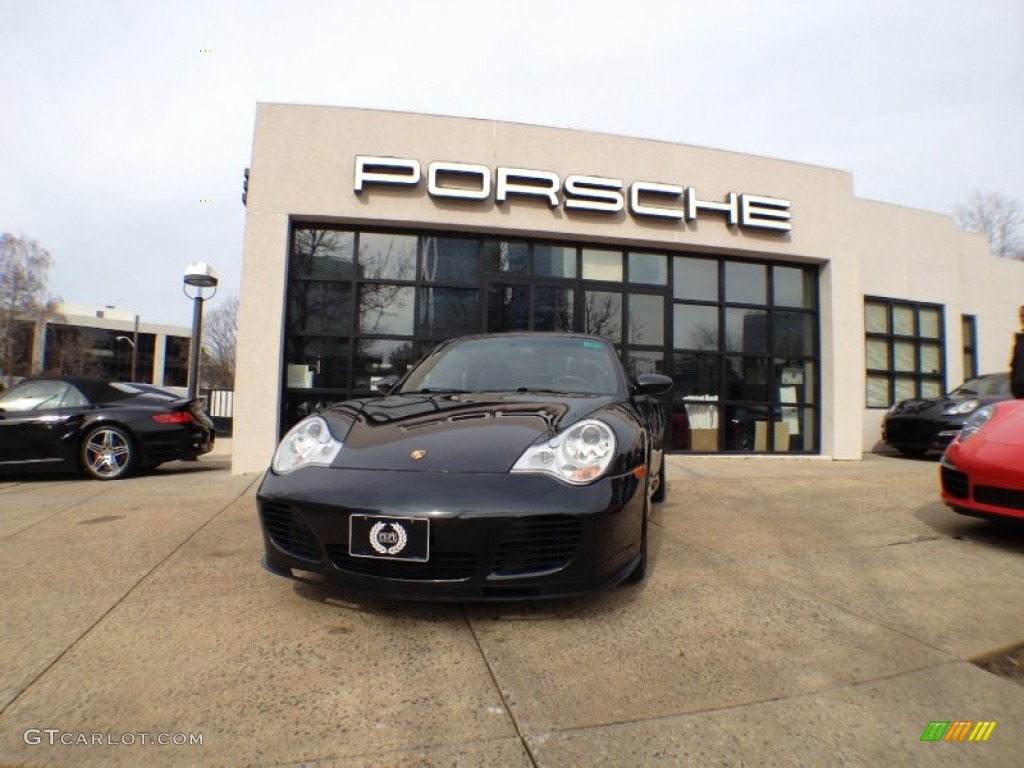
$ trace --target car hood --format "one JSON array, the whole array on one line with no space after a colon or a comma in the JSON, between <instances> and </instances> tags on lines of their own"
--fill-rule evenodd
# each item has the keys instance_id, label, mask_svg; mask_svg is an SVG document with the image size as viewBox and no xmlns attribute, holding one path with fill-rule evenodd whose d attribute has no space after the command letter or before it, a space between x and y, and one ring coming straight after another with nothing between
<instances>
[{"instance_id":1,"label":"car hood","mask_svg":"<svg viewBox=\"0 0 1024 768\"><path fill-rule=\"evenodd\" d=\"M979 400L979 408L990 403L1002 401L1005 397L985 396L974 396L953 398L946 396L936 398L910 399L901 401L889 412L888 417L943 418L954 420L965 421L974 411L963 414L944 415L943 412L949 407L974 399Z\"/></svg>"},{"instance_id":2,"label":"car hood","mask_svg":"<svg viewBox=\"0 0 1024 768\"><path fill-rule=\"evenodd\" d=\"M507 472L527 448L538 439L552 436L573 423L604 408L615 400L615 396L579 396L489 392L460 394L400 395L341 404L322 413L332 424L332 431L343 440L343 447L332 466L353 469L391 469L431 472Z\"/></svg>"}]
</instances>

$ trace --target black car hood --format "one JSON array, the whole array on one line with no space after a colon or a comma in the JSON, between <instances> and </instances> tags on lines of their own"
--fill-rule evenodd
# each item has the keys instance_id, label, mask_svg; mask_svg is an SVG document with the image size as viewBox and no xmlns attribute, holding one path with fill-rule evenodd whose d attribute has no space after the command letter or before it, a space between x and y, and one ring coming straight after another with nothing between
<instances>
[{"instance_id":1,"label":"black car hood","mask_svg":"<svg viewBox=\"0 0 1024 768\"><path fill-rule=\"evenodd\" d=\"M555 435L562 429L614 402L617 397L607 396L487 392L459 394L397 395L363 401L351 401L326 410L322 413L335 425L340 438L346 420L352 425L342 440L344 446L332 466L341 468L447 472L507 472L529 446L542 437Z\"/></svg>"},{"instance_id":2,"label":"black car hood","mask_svg":"<svg viewBox=\"0 0 1024 768\"><path fill-rule=\"evenodd\" d=\"M896 405L889 415L899 417L915 417L938 418L943 416L943 411L947 408L974 399L979 401L979 407L1006 399L1005 397L993 396L972 396L952 398L947 396L936 398L902 400ZM954 418L961 417L963 421L975 411L965 414L953 414Z\"/></svg>"}]
</instances>

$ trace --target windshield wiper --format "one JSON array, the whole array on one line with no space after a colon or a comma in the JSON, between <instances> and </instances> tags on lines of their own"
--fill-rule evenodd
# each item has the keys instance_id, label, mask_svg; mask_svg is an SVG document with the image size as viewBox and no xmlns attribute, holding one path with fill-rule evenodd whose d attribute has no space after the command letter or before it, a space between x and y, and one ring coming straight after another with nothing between
<instances>
[{"instance_id":1,"label":"windshield wiper","mask_svg":"<svg viewBox=\"0 0 1024 768\"><path fill-rule=\"evenodd\" d=\"M409 392L402 392L402 394L447 394L468 393L470 390L452 388L434 387L427 387Z\"/></svg>"}]
</instances>

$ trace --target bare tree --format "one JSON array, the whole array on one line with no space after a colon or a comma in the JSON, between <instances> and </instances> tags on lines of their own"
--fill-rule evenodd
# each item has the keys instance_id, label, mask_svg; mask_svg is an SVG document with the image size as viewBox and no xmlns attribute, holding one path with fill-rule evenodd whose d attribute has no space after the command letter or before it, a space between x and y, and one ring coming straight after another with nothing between
<instances>
[{"instance_id":1,"label":"bare tree","mask_svg":"<svg viewBox=\"0 0 1024 768\"><path fill-rule=\"evenodd\" d=\"M1021 235L1022 216L1018 203L995 192L974 191L965 203L957 206L954 210L954 219L958 226L966 230L987 235L989 239L989 246L991 254L1003 258L1024 259L1024 239Z\"/></svg>"},{"instance_id":2,"label":"bare tree","mask_svg":"<svg viewBox=\"0 0 1024 768\"><path fill-rule=\"evenodd\" d=\"M205 384L210 387L231 389L234 385L236 352L237 320L239 301L235 296L227 298L220 306L210 312L204 320L202 335L203 368Z\"/></svg>"},{"instance_id":3,"label":"bare tree","mask_svg":"<svg viewBox=\"0 0 1024 768\"><path fill-rule=\"evenodd\" d=\"M18 237L5 232L0 238L0 361L7 386L11 385L13 375L31 373L31 345L24 342L27 326L33 330L26 337L32 339L36 324L56 317L59 300L48 295L48 274L53 262L51 255L36 242L23 236Z\"/></svg>"}]
</instances>

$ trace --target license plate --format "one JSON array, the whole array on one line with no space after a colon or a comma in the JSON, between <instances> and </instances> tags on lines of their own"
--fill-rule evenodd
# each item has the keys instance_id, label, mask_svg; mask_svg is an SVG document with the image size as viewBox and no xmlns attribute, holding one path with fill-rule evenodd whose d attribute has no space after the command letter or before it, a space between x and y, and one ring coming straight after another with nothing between
<instances>
[{"instance_id":1,"label":"license plate","mask_svg":"<svg viewBox=\"0 0 1024 768\"><path fill-rule=\"evenodd\" d=\"M429 519L403 518L356 514L350 516L349 552L351 556L358 557L426 562L429 557Z\"/></svg>"}]
</instances>

